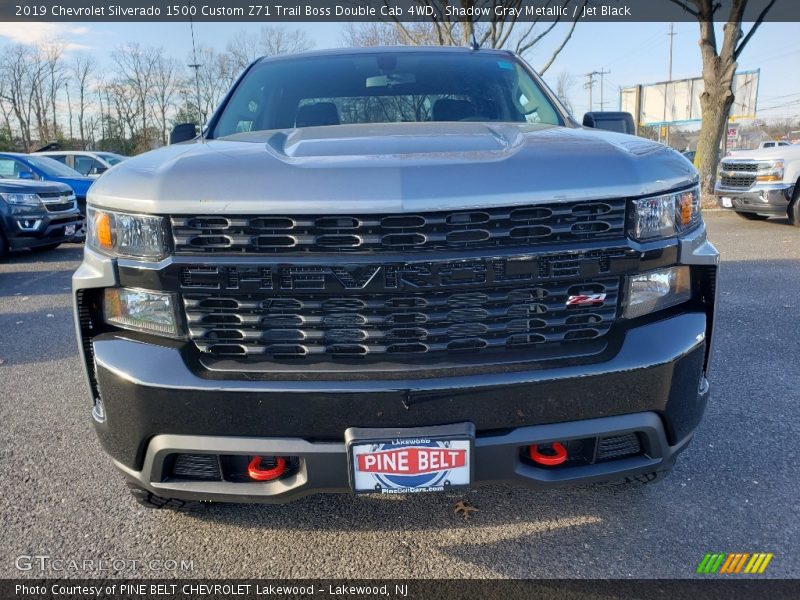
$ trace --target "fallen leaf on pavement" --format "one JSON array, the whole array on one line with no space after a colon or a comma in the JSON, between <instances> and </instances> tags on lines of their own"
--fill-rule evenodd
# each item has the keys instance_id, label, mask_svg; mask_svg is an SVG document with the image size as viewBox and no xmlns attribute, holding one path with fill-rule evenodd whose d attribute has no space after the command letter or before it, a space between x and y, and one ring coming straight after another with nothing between
<instances>
[{"instance_id":1,"label":"fallen leaf on pavement","mask_svg":"<svg viewBox=\"0 0 800 600\"><path fill-rule=\"evenodd\" d=\"M454 512L458 515L463 517L465 521L469 520L472 512L478 511L478 508L471 506L467 501L461 500L454 505Z\"/></svg>"}]
</instances>

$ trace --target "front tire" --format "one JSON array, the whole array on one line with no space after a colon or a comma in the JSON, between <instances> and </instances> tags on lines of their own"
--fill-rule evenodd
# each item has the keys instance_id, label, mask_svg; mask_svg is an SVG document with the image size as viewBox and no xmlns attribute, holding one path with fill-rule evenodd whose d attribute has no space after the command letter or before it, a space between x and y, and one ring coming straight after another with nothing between
<instances>
[{"instance_id":1,"label":"front tire","mask_svg":"<svg viewBox=\"0 0 800 600\"><path fill-rule=\"evenodd\" d=\"M0 231L0 259L6 258L9 253L9 245L2 231Z\"/></svg>"},{"instance_id":2,"label":"front tire","mask_svg":"<svg viewBox=\"0 0 800 600\"><path fill-rule=\"evenodd\" d=\"M738 216L747 220L756 221L761 221L765 220L769 218L768 216L755 213L735 211Z\"/></svg>"},{"instance_id":3,"label":"front tire","mask_svg":"<svg viewBox=\"0 0 800 600\"><path fill-rule=\"evenodd\" d=\"M787 216L791 225L798 227L800 227L800 181L795 187L795 191L793 195L793 198L787 210Z\"/></svg>"}]
</instances>

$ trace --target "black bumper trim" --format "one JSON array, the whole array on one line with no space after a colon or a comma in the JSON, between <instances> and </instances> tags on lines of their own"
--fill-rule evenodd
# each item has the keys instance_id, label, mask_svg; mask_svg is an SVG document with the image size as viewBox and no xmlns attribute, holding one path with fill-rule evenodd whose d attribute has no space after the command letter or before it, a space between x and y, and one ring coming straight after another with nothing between
<instances>
[{"instance_id":1,"label":"black bumper trim","mask_svg":"<svg viewBox=\"0 0 800 600\"><path fill-rule=\"evenodd\" d=\"M142 471L136 471L116 462L116 466L134 483L159 495L181 499L238 502L282 503L315 493L350 492L346 447L344 443L315 443L295 438L260 439L256 438L179 435L158 435L149 442ZM653 411L578 421L516 428L501 435L478 436L475 441L473 486L503 483L522 485L532 488L545 488L584 483L608 481L649 473L670 471L677 455L687 447L691 434L673 445L668 444L661 420ZM297 473L287 478L265 483L252 483L162 480L166 458L173 453L203 454L284 455L300 457L300 467ZM520 448L529 444L622 434L636 431L643 437L645 452L641 455L600 463L555 469L534 466L521 460Z\"/></svg>"},{"instance_id":2,"label":"black bumper trim","mask_svg":"<svg viewBox=\"0 0 800 600\"><path fill-rule=\"evenodd\" d=\"M665 433L671 444L686 436L697 426L705 408L707 394L697 391L702 381L705 350L706 314L689 312L629 329L618 353L607 361L582 365L540 366L518 371L501 370L477 375L460 374L424 379L328 381L298 377L288 380L213 380L191 371L179 346L157 345L131 339L123 334L103 334L93 340L99 388L107 419L94 423L101 442L114 459L134 469L141 469L149 440L162 434L264 438L303 438L316 441L339 442L349 427L418 427L470 421L481 435L523 427L652 411L664 420Z\"/></svg>"}]
</instances>

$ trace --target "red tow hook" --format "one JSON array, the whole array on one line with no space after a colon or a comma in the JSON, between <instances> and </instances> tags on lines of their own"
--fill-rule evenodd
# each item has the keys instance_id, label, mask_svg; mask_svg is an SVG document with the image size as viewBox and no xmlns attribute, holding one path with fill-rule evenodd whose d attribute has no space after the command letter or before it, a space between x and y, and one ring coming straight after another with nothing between
<instances>
[{"instance_id":1,"label":"red tow hook","mask_svg":"<svg viewBox=\"0 0 800 600\"><path fill-rule=\"evenodd\" d=\"M529 456L531 460L539 464L547 466L556 466L564 463L567 459L567 451L563 444L554 441L550 446L550 450L554 453L543 454L538 448L536 444L529 445Z\"/></svg>"},{"instance_id":2,"label":"red tow hook","mask_svg":"<svg viewBox=\"0 0 800 600\"><path fill-rule=\"evenodd\" d=\"M250 462L248 466L248 473L251 479L258 481L270 481L279 478L286 471L286 460L282 457L276 457L274 467L269 469L261 469L260 467L263 456L255 456Z\"/></svg>"}]
</instances>

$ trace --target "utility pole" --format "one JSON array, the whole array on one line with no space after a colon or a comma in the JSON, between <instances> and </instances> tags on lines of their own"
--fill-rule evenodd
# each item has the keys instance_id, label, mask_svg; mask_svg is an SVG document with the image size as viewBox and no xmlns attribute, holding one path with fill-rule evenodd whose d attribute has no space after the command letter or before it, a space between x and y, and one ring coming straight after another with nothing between
<instances>
[{"instance_id":1,"label":"utility pole","mask_svg":"<svg viewBox=\"0 0 800 600\"><path fill-rule=\"evenodd\" d=\"M73 119L72 108L69 96L69 86L68 82L64 82L64 86L66 94L67 102L69 117L69 136L70 144L72 144L73 136Z\"/></svg>"},{"instance_id":2,"label":"utility pole","mask_svg":"<svg viewBox=\"0 0 800 600\"><path fill-rule=\"evenodd\" d=\"M608 70L604 70L602 69L598 72L594 72L600 76L600 110L603 111L605 102L604 101L604 75L611 72Z\"/></svg>"},{"instance_id":3,"label":"utility pole","mask_svg":"<svg viewBox=\"0 0 800 600\"><path fill-rule=\"evenodd\" d=\"M584 75L587 77L587 81L584 85L584 88L588 88L589 94L589 112L593 112L593 86L595 81L594 78L595 75L599 74L598 72L594 71Z\"/></svg>"},{"instance_id":4,"label":"utility pole","mask_svg":"<svg viewBox=\"0 0 800 600\"><path fill-rule=\"evenodd\" d=\"M672 80L673 52L673 39L676 34L674 31L674 23L670 23L670 29L668 34L666 34L669 38L669 56L668 79L664 89L664 105L663 120L664 124L663 126L666 131L665 139L665 143L669 145L669 125L666 124L667 110L667 93L669 85ZM659 129L659 141L661 141L661 126Z\"/></svg>"}]
</instances>

